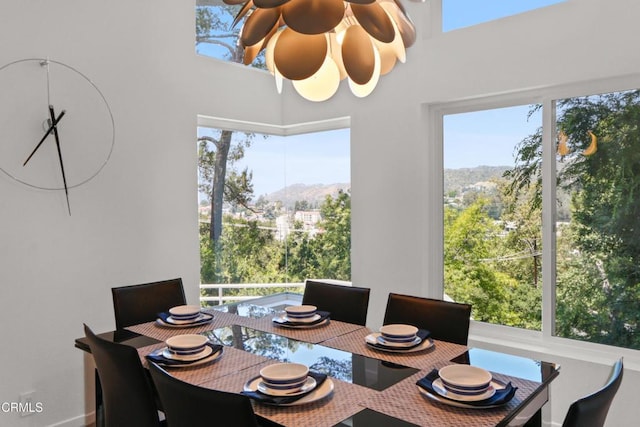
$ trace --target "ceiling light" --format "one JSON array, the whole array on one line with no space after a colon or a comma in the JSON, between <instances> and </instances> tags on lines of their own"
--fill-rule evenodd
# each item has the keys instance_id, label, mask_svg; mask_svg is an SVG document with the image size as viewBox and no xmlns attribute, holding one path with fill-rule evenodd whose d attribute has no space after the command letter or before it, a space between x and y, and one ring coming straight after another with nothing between
<instances>
[{"instance_id":1,"label":"ceiling light","mask_svg":"<svg viewBox=\"0 0 640 427\"><path fill-rule=\"evenodd\" d=\"M415 42L416 36L415 28L399 0L223 0L226 4L235 5L243 4L232 25L247 17L240 32L239 41L244 50L244 65L250 64L264 48L267 69L275 76L277 88L281 92L283 78L291 80L296 91L305 98L312 101L323 101L330 98L337 91L340 81L347 78L352 92L359 97L365 97L373 91L377 84L379 77L391 71L397 61L404 62L406 58L405 50Z\"/></svg>"}]
</instances>

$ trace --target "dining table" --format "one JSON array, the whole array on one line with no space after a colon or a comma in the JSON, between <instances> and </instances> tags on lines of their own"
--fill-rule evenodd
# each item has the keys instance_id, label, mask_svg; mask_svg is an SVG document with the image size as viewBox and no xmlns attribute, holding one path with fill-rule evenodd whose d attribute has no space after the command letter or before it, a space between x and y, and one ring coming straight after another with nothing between
<instances>
[{"instance_id":1,"label":"dining table","mask_svg":"<svg viewBox=\"0 0 640 427\"><path fill-rule=\"evenodd\" d=\"M301 294L283 293L202 309L213 319L187 328L169 324L160 320L131 326L123 330L103 333L102 337L136 347L144 365L148 366L147 357L161 354L169 337L185 334L203 334L211 343L222 347L220 353L206 362L164 367L176 378L202 387L255 396L260 369L275 362L304 363L310 370L326 379L316 390L295 401L276 399L252 399L255 414L283 426L345 427L384 426L466 426L540 426L542 422L541 409L549 402L549 385L559 374L559 366L551 362L426 338L422 344L411 351L399 351L381 348L370 342L377 332L363 326L329 319L314 325L299 327L281 323L285 307L301 304ZM451 364L464 364L482 368L490 372L497 388L509 389L509 398L494 405L475 405L471 402L452 400L441 394L434 392L438 369ZM76 348L90 352L85 338L75 339ZM100 405L99 389L95 404ZM424 387L425 381L434 387Z\"/></svg>"}]
</instances>

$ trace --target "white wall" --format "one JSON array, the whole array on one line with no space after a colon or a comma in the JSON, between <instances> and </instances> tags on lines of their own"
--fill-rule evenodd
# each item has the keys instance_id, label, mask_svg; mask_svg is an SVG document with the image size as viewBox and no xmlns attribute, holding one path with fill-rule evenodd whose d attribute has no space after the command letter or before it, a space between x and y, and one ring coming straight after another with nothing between
<instances>
[{"instance_id":1,"label":"white wall","mask_svg":"<svg viewBox=\"0 0 640 427\"><path fill-rule=\"evenodd\" d=\"M632 0L577 0L483 25L435 36L424 35L408 52L408 60L382 79L376 92L364 100L353 98L345 86L329 103L311 104L297 97L287 82L283 97L276 95L270 75L237 65L224 64L194 55L194 4L167 0L110 1L80 0L3 0L0 4L0 65L27 57L48 57L72 65L91 77L109 101L116 123L116 147L110 162L97 178L70 193L73 216L66 215L63 193L31 190L0 175L0 319L4 348L1 358L0 401L15 401L22 391L36 390L35 399L44 403L44 413L23 418L0 412L0 426L82 425L85 410L83 354L72 346L74 338L81 336L83 321L99 332L114 328L110 287L178 276L183 277L190 302L197 301L198 261L195 136L197 114L262 123L285 125L350 115L352 146L353 284L373 287L369 324L379 325L388 291L436 296L441 280L438 270L439 234L434 207L442 201L437 189L442 167L430 136L425 105L637 72L640 66L634 43L639 34L640 4ZM572 396L583 391L570 386L575 381L582 381L585 391L600 384L617 352L609 349L589 364L539 348L541 359L560 359L564 369L554 388L553 422L559 423ZM609 425L624 425L640 416L638 405L628 404L637 395L638 371L629 373L611 413ZM404 2L415 23L430 26L427 4ZM477 345L504 347L501 342L486 343L480 333ZM405 207L398 218L396 205Z\"/></svg>"}]
</instances>

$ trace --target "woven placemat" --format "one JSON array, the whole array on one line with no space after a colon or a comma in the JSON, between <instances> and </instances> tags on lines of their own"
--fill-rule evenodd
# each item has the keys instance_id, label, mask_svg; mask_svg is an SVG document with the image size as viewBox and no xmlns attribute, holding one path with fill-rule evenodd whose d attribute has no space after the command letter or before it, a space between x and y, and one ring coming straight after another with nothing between
<instances>
[{"instance_id":1,"label":"woven placemat","mask_svg":"<svg viewBox=\"0 0 640 427\"><path fill-rule=\"evenodd\" d=\"M300 427L298 426L330 427L351 416L363 409L362 403L378 392L361 386L348 383L336 379L330 378L333 382L334 388L332 394L321 400L303 405L282 407L266 405L253 402L254 410L257 414L285 426ZM201 386L231 392L240 392L247 380L257 375L260 368L272 362L248 368L235 375L227 376L201 384Z\"/></svg>"},{"instance_id":2,"label":"woven placemat","mask_svg":"<svg viewBox=\"0 0 640 427\"><path fill-rule=\"evenodd\" d=\"M493 373L495 378L506 383L511 381L512 385L518 388L514 398L506 404L497 408L487 409L470 409L456 407L435 401L419 392L416 382L427 374L431 369L419 372L372 397L363 404L368 408L421 426L438 427L444 426L481 427L494 426L517 407L524 399L540 387L540 383ZM440 363L431 368L438 368L444 366L449 363Z\"/></svg>"},{"instance_id":3,"label":"woven placemat","mask_svg":"<svg viewBox=\"0 0 640 427\"><path fill-rule=\"evenodd\" d=\"M244 369L263 363L269 360L268 358L252 354L244 351L229 347L224 347L222 356L215 361L208 363L191 367L169 368L164 368L175 377L187 382L197 385L224 376L234 374ZM138 349L138 353L143 361L143 365L147 368L148 362L145 358L145 356L155 350L164 347L164 344L158 344Z\"/></svg>"},{"instance_id":4,"label":"woven placemat","mask_svg":"<svg viewBox=\"0 0 640 427\"><path fill-rule=\"evenodd\" d=\"M364 329L364 326L339 321L331 320L327 323L313 328L289 328L275 325L272 320L274 316L270 316L265 318L257 319L252 327L259 330L276 334L301 341L317 344L325 341L334 337L340 336L357 330Z\"/></svg>"},{"instance_id":5,"label":"woven placemat","mask_svg":"<svg viewBox=\"0 0 640 427\"><path fill-rule=\"evenodd\" d=\"M214 315L213 321L200 326L184 328L169 327L160 325L158 322L154 321L128 327L126 329L142 335L148 336L163 341L173 336L185 334L196 334L235 323L242 319L238 316L233 314L219 312L211 310L207 312Z\"/></svg>"},{"instance_id":6,"label":"woven placemat","mask_svg":"<svg viewBox=\"0 0 640 427\"><path fill-rule=\"evenodd\" d=\"M364 328L322 342L322 345L398 364L421 369L431 369L437 363L443 361L449 361L467 350L466 346L451 343L443 341L434 341L434 346L426 350L417 352L407 353L399 353L387 352L371 348L365 342L365 337L372 332L368 328Z\"/></svg>"}]
</instances>

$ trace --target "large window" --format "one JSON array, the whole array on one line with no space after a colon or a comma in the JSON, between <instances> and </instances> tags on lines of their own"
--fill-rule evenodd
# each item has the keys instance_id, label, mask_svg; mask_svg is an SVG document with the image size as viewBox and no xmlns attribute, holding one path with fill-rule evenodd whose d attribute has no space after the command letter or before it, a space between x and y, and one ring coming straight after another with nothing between
<instances>
[{"instance_id":1,"label":"large window","mask_svg":"<svg viewBox=\"0 0 640 427\"><path fill-rule=\"evenodd\" d=\"M533 204L531 191L514 188L510 177L515 166L518 143L541 127L541 114L528 106L513 107L449 115L444 116L444 252L445 294L458 302L472 303L474 320L538 330L541 328L541 206Z\"/></svg>"},{"instance_id":2,"label":"large window","mask_svg":"<svg viewBox=\"0 0 640 427\"><path fill-rule=\"evenodd\" d=\"M201 282L205 284L266 284L280 283L284 286L266 289L262 288L224 289L227 295L259 295L283 290L287 283L299 283L310 277L350 280L350 162L348 129L320 132L284 137L205 128L199 128L198 148L199 152L199 204L201 249Z\"/></svg>"},{"instance_id":3,"label":"large window","mask_svg":"<svg viewBox=\"0 0 640 427\"><path fill-rule=\"evenodd\" d=\"M463 114L444 114L443 119L445 182L445 292L451 299L474 303L474 318L481 321L534 329L548 324L549 335L640 350L637 303L640 294L640 90L629 90L548 100L528 107L500 108ZM512 154L512 163L486 178L491 168L474 168L460 160L472 156L478 166L485 162L483 154L495 160L487 166L502 164L506 151ZM515 112L528 120L521 128L522 136L510 135L510 144L502 145L504 130L525 122L510 114ZM495 131L490 138L485 137L478 121ZM463 180L451 167L467 167ZM550 316L546 323L540 316L540 308ZM542 264L541 259L551 260L552 265ZM472 151L479 143L484 150ZM552 219L547 225L539 218Z\"/></svg>"}]
</instances>

